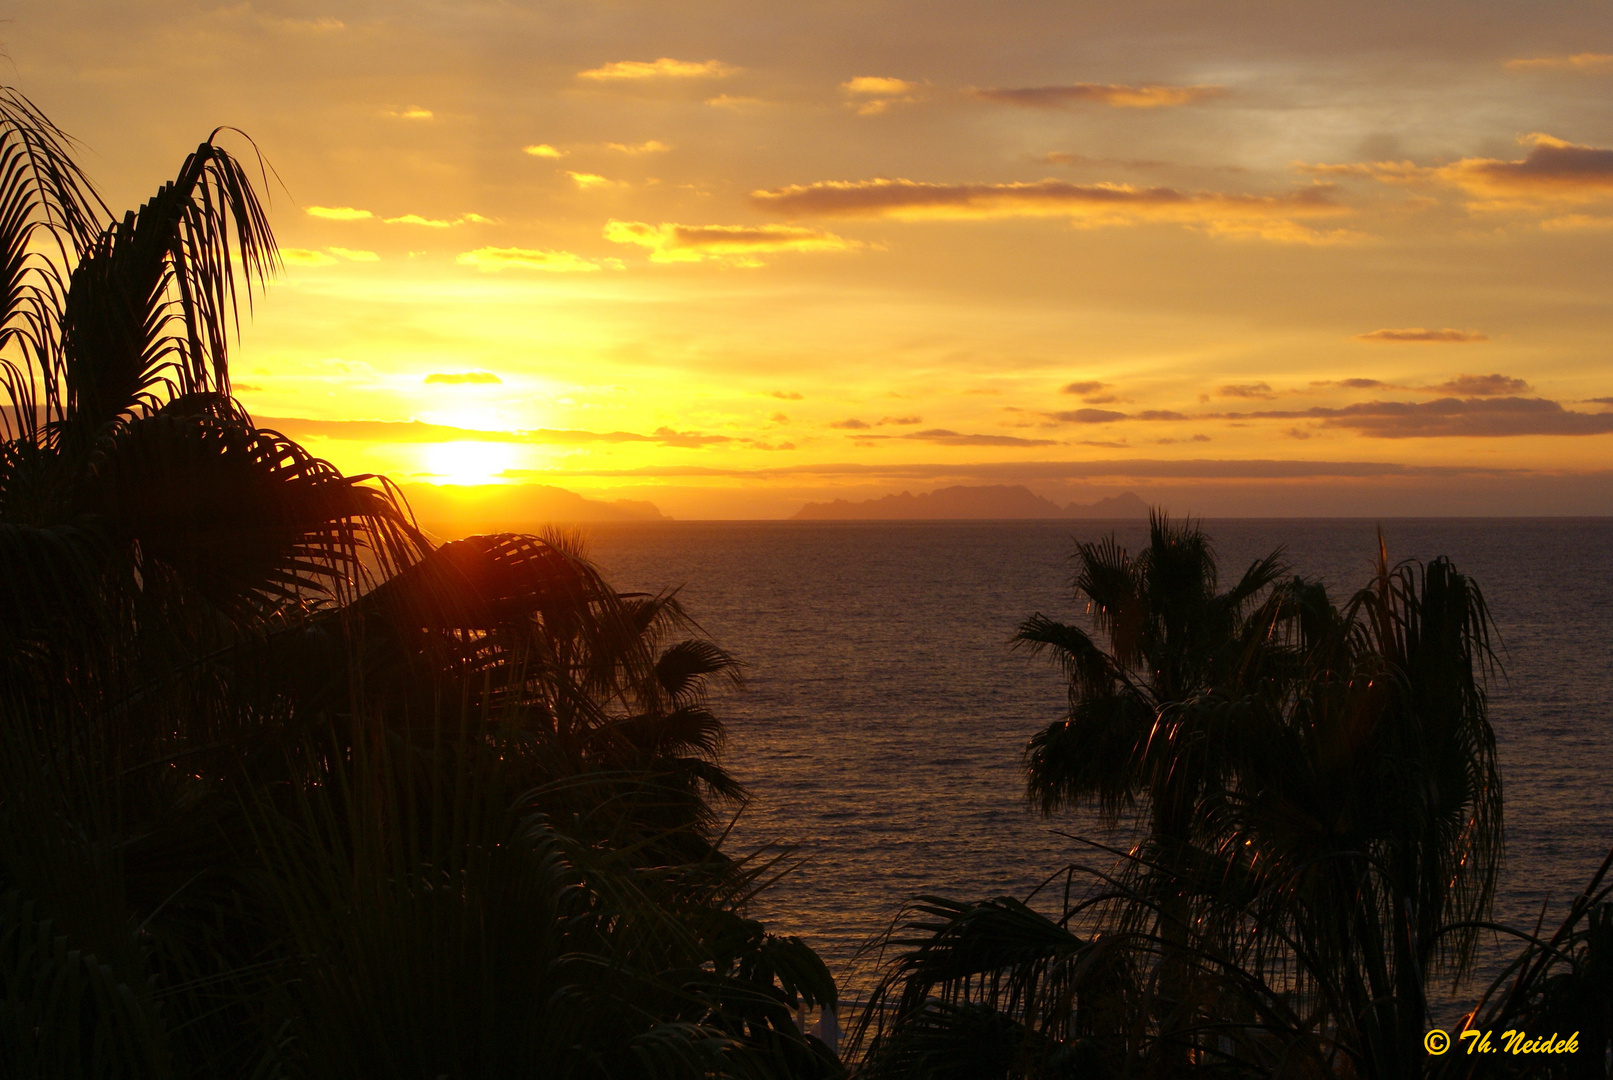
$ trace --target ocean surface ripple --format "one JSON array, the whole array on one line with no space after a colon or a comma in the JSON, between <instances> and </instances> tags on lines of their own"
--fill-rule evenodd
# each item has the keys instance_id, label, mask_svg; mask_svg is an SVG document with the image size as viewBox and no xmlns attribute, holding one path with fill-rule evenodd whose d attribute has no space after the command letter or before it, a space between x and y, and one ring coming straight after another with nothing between
<instances>
[{"instance_id":1,"label":"ocean surface ripple","mask_svg":"<svg viewBox=\"0 0 1613 1080\"><path fill-rule=\"evenodd\" d=\"M1093 813L1073 812L1046 819L1025 805L1021 764L1026 741L1067 706L1063 681L1052 664L1008 647L1018 623L1036 611L1070 622L1084 617L1069 592L1073 543L1113 532L1135 552L1147 539L1144 523L1050 521L865 523L749 522L615 524L590 526L590 554L619 588L654 591L673 586L703 629L745 662L746 689L716 702L730 729L728 764L755 794L727 844L736 853L794 844L802 865L759 897L752 912L776 932L799 934L819 949L844 982L866 984L851 958L914 895L930 893L965 899L1026 894L1075 861L1108 865L1110 857L1073 839L1077 834L1127 848L1129 826L1106 833ZM1613 842L1613 521L1606 519L1471 520L1421 519L1382 522L1391 561L1448 556L1480 584L1499 632L1506 677L1489 691L1505 786L1507 858L1495 912L1500 921L1532 927L1544 904L1565 908ZM1252 560L1281 545L1294 571L1324 581L1337 602L1368 582L1376 552L1375 521L1209 520L1226 587Z\"/></svg>"}]
</instances>

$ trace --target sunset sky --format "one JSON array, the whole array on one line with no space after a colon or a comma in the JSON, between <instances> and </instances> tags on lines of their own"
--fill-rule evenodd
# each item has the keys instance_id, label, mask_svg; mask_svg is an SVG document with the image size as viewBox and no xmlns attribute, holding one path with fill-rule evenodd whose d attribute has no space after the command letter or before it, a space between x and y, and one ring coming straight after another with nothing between
<instances>
[{"instance_id":1,"label":"sunset sky","mask_svg":"<svg viewBox=\"0 0 1613 1080\"><path fill-rule=\"evenodd\" d=\"M1613 501L1613 6L1527 3L520 2L126 3L28 0L8 5L0 32L12 82L82 144L84 166L117 210L142 202L218 124L246 131L273 170L270 217L287 264L244 325L234 376L247 409L348 471L385 472L406 483L551 483L592 497L649 499L675 517L785 517L808 499L859 498L959 484L1017 483L1062 502L1132 491L1177 510L1217 515L1609 513Z\"/></svg>"}]
</instances>

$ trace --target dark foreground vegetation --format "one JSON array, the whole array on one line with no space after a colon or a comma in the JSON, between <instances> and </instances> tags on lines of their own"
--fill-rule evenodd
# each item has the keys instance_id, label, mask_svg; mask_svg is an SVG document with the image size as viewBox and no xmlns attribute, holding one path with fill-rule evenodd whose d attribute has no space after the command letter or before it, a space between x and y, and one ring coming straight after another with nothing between
<instances>
[{"instance_id":1,"label":"dark foreground vegetation","mask_svg":"<svg viewBox=\"0 0 1613 1080\"><path fill-rule=\"evenodd\" d=\"M608 587L567 537L486 536L433 546L383 480L346 476L248 417L231 395L226 351L236 309L275 269L276 250L247 169L211 139L140 209L116 220L73 164L66 139L18 95L0 91L0 368L8 393L0 458L0 1077L834 1077L849 1068L795 1023L796 1007L835 1006L835 982L811 950L746 918L746 905L776 867L722 852L722 823L745 793L719 762L723 731L705 697L737 664L687 620L673 595L624 595ZM862 1077L1603 1075L1613 1022L1613 913L1603 867L1558 929L1521 931L1517 961L1483 999L1475 1027L1580 1034L1574 1056L1427 1055L1430 987L1466 974L1486 926L1500 856L1501 790L1483 687L1493 659L1479 590L1447 563L1390 568L1342 607L1268 558L1223 593L1203 534L1157 517L1147 551L1081 547L1077 591L1096 614L1096 635L1036 616L1018 640L1056 656L1070 679L1070 715L1032 740L1029 794L1049 814L1081 801L1144 815L1145 840L1059 874L1060 918L1018 900L920 900L883 941L884 973L847 1057Z\"/></svg>"}]
</instances>

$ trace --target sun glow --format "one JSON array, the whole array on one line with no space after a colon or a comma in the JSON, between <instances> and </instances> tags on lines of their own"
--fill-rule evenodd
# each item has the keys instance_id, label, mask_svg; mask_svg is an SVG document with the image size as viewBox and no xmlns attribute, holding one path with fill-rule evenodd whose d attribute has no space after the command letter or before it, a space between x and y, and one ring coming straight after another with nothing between
<instances>
[{"instance_id":1,"label":"sun glow","mask_svg":"<svg viewBox=\"0 0 1613 1080\"><path fill-rule=\"evenodd\" d=\"M516 461L517 447L507 443L480 441L457 441L428 444L422 448L422 471L436 482L457 485L478 485L505 482L504 472L513 467Z\"/></svg>"}]
</instances>

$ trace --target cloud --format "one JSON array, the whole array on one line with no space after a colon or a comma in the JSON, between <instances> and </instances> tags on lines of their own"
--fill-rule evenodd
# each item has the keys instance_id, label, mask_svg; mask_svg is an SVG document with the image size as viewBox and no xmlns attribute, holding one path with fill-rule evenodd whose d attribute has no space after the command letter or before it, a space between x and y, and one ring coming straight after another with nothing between
<instances>
[{"instance_id":1,"label":"cloud","mask_svg":"<svg viewBox=\"0 0 1613 1080\"><path fill-rule=\"evenodd\" d=\"M1129 418L1127 414L1122 412L1092 408L1055 412L1043 414L1057 422L1087 424L1109 423Z\"/></svg>"},{"instance_id":2,"label":"cloud","mask_svg":"<svg viewBox=\"0 0 1613 1080\"><path fill-rule=\"evenodd\" d=\"M508 269L534 270L557 273L596 272L605 269L623 270L622 261L610 258L590 260L566 251L531 249L511 247L485 247L460 254L456 259L457 264L473 266L483 272L496 272Z\"/></svg>"},{"instance_id":3,"label":"cloud","mask_svg":"<svg viewBox=\"0 0 1613 1080\"><path fill-rule=\"evenodd\" d=\"M422 380L426 384L446 384L450 385L465 384L502 384L500 377L493 373L482 371L473 371L458 373L430 373Z\"/></svg>"},{"instance_id":4,"label":"cloud","mask_svg":"<svg viewBox=\"0 0 1613 1080\"><path fill-rule=\"evenodd\" d=\"M1428 389L1465 397L1486 397L1515 396L1529 391L1531 387L1524 380L1499 374L1481 375L1462 374L1447 382Z\"/></svg>"},{"instance_id":5,"label":"cloud","mask_svg":"<svg viewBox=\"0 0 1613 1080\"><path fill-rule=\"evenodd\" d=\"M651 465L622 469L600 467L550 470L552 476L613 476L684 477L879 476L914 479L948 477L994 480L1075 479L1090 477L1115 477L1177 479L1277 479L1419 477L1435 479L1472 476L1495 477L1530 475L1526 470L1460 466L1429 466L1382 462L1281 460L1268 459L1102 459L1098 460L949 463L878 463L856 462L821 463L754 469L692 465Z\"/></svg>"},{"instance_id":6,"label":"cloud","mask_svg":"<svg viewBox=\"0 0 1613 1080\"><path fill-rule=\"evenodd\" d=\"M1445 398L1419 403L1373 401L1336 408L1317 407L1300 411L1271 411L1219 415L1218 419L1305 419L1317 421L1324 427L1350 430L1369 437L1383 438L1436 437L1508 437L1534 435L1565 436L1613 433L1613 413L1584 413L1567 410L1558 402L1537 398L1506 397L1478 399Z\"/></svg>"},{"instance_id":7,"label":"cloud","mask_svg":"<svg viewBox=\"0 0 1613 1080\"><path fill-rule=\"evenodd\" d=\"M1341 238L1335 234L1318 234L1293 219L1337 215L1347 210L1335 200L1332 185L1319 184L1278 195L1252 195L1183 191L1168 187L1139 188L1128 184L1102 183L1086 185L1051 179L1029 182L941 184L903 179L877 178L863 181L824 181L751 192L751 201L759 207L790 216L853 217L886 217L904 220L971 219L1060 216L1085 225L1119 225L1153 221L1174 222L1218 234L1257 234L1269 239L1316 242Z\"/></svg>"},{"instance_id":8,"label":"cloud","mask_svg":"<svg viewBox=\"0 0 1613 1080\"><path fill-rule=\"evenodd\" d=\"M570 445L594 443L652 443L661 445L694 448L736 442L732 437L661 427L649 435L624 431L602 432L574 429L540 429L517 431L470 429L426 423L421 421L327 420L292 418L259 417L257 421L261 426L295 437L321 437L340 440L356 440L383 443L420 443L474 441L512 443Z\"/></svg>"},{"instance_id":9,"label":"cloud","mask_svg":"<svg viewBox=\"0 0 1613 1080\"><path fill-rule=\"evenodd\" d=\"M784 400L802 400L803 395L795 391L788 391L774 390L768 392L769 396Z\"/></svg>"},{"instance_id":10,"label":"cloud","mask_svg":"<svg viewBox=\"0 0 1613 1080\"><path fill-rule=\"evenodd\" d=\"M1409 161L1309 165L1299 164L1301 171L1317 175L1334 176L1357 175L1392 183L1434 183L1454 187L1482 200L1469 205L1473 210L1496 210L1527 204L1597 201L1613 197L1613 149L1576 144L1537 131L1520 137L1518 141L1531 149L1520 159L1466 158L1444 165L1423 167ZM1591 217L1577 222L1573 219L1558 219L1558 228L1601 221Z\"/></svg>"},{"instance_id":11,"label":"cloud","mask_svg":"<svg viewBox=\"0 0 1613 1080\"><path fill-rule=\"evenodd\" d=\"M613 242L638 245L649 249L651 262L666 263L714 260L741 266L761 266L759 255L788 252L844 251L862 245L830 233L795 226L777 225L752 226L659 224L610 220L603 231L604 237Z\"/></svg>"},{"instance_id":12,"label":"cloud","mask_svg":"<svg viewBox=\"0 0 1613 1080\"><path fill-rule=\"evenodd\" d=\"M918 84L898 78L870 76L863 76L850 79L840 85L841 92L857 100L846 102L861 115L874 115L884 112L893 104L911 104L919 99L913 93L919 89Z\"/></svg>"},{"instance_id":13,"label":"cloud","mask_svg":"<svg viewBox=\"0 0 1613 1080\"><path fill-rule=\"evenodd\" d=\"M869 76L851 78L840 85L841 90L849 94L872 96L890 96L909 93L917 88L917 84L898 78Z\"/></svg>"},{"instance_id":14,"label":"cloud","mask_svg":"<svg viewBox=\"0 0 1613 1080\"><path fill-rule=\"evenodd\" d=\"M385 224L394 224L415 225L436 228L447 228L459 222L440 219L429 219L413 213L397 217L383 219Z\"/></svg>"},{"instance_id":15,"label":"cloud","mask_svg":"<svg viewBox=\"0 0 1613 1080\"><path fill-rule=\"evenodd\" d=\"M318 266L331 265L337 262L335 258L323 252L311 249L293 248L286 248L279 251L281 259L288 265L303 266Z\"/></svg>"},{"instance_id":16,"label":"cloud","mask_svg":"<svg viewBox=\"0 0 1613 1080\"><path fill-rule=\"evenodd\" d=\"M628 144L609 142L604 144L607 149L630 155L638 155L669 152L673 147L655 139L651 139L639 144Z\"/></svg>"},{"instance_id":17,"label":"cloud","mask_svg":"<svg viewBox=\"0 0 1613 1080\"><path fill-rule=\"evenodd\" d=\"M1353 389L1367 389L1388 387L1388 385L1380 380L1368 378L1350 378L1342 380L1327 380L1311 381L1310 386L1318 388L1338 386Z\"/></svg>"},{"instance_id":18,"label":"cloud","mask_svg":"<svg viewBox=\"0 0 1613 1080\"><path fill-rule=\"evenodd\" d=\"M376 262L380 260L379 254L373 251L331 246L328 249L331 253L349 261L366 262Z\"/></svg>"},{"instance_id":19,"label":"cloud","mask_svg":"<svg viewBox=\"0 0 1613 1080\"><path fill-rule=\"evenodd\" d=\"M1481 332L1460 330L1449 327L1435 330L1422 327L1380 329L1367 333L1355 335L1356 340L1378 343L1425 343L1460 344L1488 341L1487 335Z\"/></svg>"},{"instance_id":20,"label":"cloud","mask_svg":"<svg viewBox=\"0 0 1613 1080\"><path fill-rule=\"evenodd\" d=\"M767 103L762 99L754 97L721 94L704 100L704 105L728 109L735 111L745 111Z\"/></svg>"},{"instance_id":21,"label":"cloud","mask_svg":"<svg viewBox=\"0 0 1613 1080\"><path fill-rule=\"evenodd\" d=\"M1585 71L1613 71L1613 54L1591 53L1587 52L1570 55L1512 59L1505 61L1503 65L1508 70L1563 69Z\"/></svg>"},{"instance_id":22,"label":"cloud","mask_svg":"<svg viewBox=\"0 0 1613 1080\"><path fill-rule=\"evenodd\" d=\"M579 188L586 190L595 187L611 185L613 182L601 175L567 170L567 174Z\"/></svg>"},{"instance_id":23,"label":"cloud","mask_svg":"<svg viewBox=\"0 0 1613 1080\"><path fill-rule=\"evenodd\" d=\"M1139 85L1078 83L1074 84L1018 88L969 88L968 93L983 100L1031 108L1061 108L1082 104L1098 104L1112 107L1149 109L1184 105L1227 95L1226 87L1211 85L1176 86L1155 84Z\"/></svg>"},{"instance_id":24,"label":"cloud","mask_svg":"<svg viewBox=\"0 0 1613 1080\"><path fill-rule=\"evenodd\" d=\"M856 418L850 418L846 420L836 422L832 422L829 426L834 429L845 430L866 430L873 426L864 421Z\"/></svg>"},{"instance_id":25,"label":"cloud","mask_svg":"<svg viewBox=\"0 0 1613 1080\"><path fill-rule=\"evenodd\" d=\"M1476 194L1502 198L1583 200L1603 198L1613 194L1613 150L1570 143L1542 133L1531 133L1519 141L1532 147L1523 159L1514 161L1482 158L1465 159L1438 169L1437 176Z\"/></svg>"},{"instance_id":26,"label":"cloud","mask_svg":"<svg viewBox=\"0 0 1613 1080\"><path fill-rule=\"evenodd\" d=\"M881 418L878 422L878 426L893 425L903 426L919 424L923 422L922 417L914 415L896 417L886 416Z\"/></svg>"},{"instance_id":27,"label":"cloud","mask_svg":"<svg viewBox=\"0 0 1613 1080\"><path fill-rule=\"evenodd\" d=\"M434 118L434 114L431 110L415 106L399 111L390 112L389 115L399 118L414 120L428 120Z\"/></svg>"},{"instance_id":28,"label":"cloud","mask_svg":"<svg viewBox=\"0 0 1613 1080\"><path fill-rule=\"evenodd\" d=\"M1096 380L1085 380L1068 383L1059 390L1063 394L1080 395L1093 394L1109 388L1109 385Z\"/></svg>"},{"instance_id":29,"label":"cloud","mask_svg":"<svg viewBox=\"0 0 1613 1080\"><path fill-rule=\"evenodd\" d=\"M375 216L372 211L347 207L331 207L311 206L305 209L307 214L314 217L331 220L348 221L370 219Z\"/></svg>"},{"instance_id":30,"label":"cloud","mask_svg":"<svg viewBox=\"0 0 1613 1080\"><path fill-rule=\"evenodd\" d=\"M564 152L549 144L544 143L525 146L522 151L528 155L537 157L557 159L564 156Z\"/></svg>"},{"instance_id":31,"label":"cloud","mask_svg":"<svg viewBox=\"0 0 1613 1080\"><path fill-rule=\"evenodd\" d=\"M696 62L663 57L653 61L617 61L577 73L579 78L600 81L662 79L687 79L727 77L738 69L715 60Z\"/></svg>"},{"instance_id":32,"label":"cloud","mask_svg":"<svg viewBox=\"0 0 1613 1080\"><path fill-rule=\"evenodd\" d=\"M1268 399L1276 396L1269 385L1264 382L1249 384L1240 384L1224 385L1216 389L1217 396L1252 399Z\"/></svg>"},{"instance_id":33,"label":"cloud","mask_svg":"<svg viewBox=\"0 0 1613 1080\"><path fill-rule=\"evenodd\" d=\"M946 429L929 429L924 431L908 433L897 437L903 439L929 442L943 445L960 446L1037 446L1058 445L1058 441L1049 439L1029 439L1012 436L985 434L962 434Z\"/></svg>"}]
</instances>

